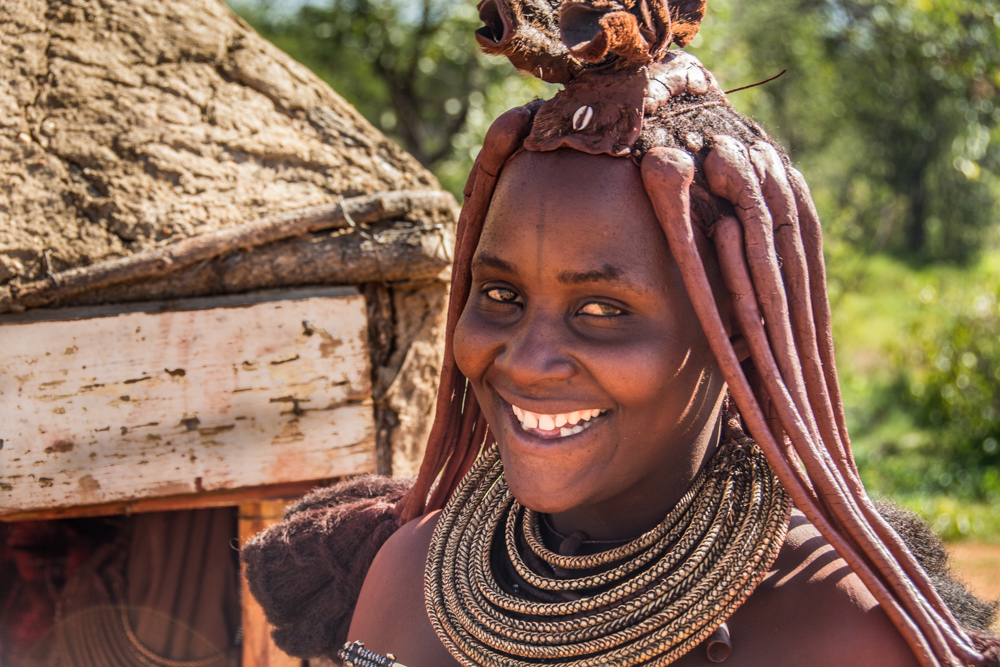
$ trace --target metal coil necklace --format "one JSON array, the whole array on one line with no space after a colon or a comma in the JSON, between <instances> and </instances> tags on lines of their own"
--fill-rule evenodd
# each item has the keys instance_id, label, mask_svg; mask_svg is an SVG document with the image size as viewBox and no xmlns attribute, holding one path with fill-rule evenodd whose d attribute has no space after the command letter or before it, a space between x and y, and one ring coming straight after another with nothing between
<instances>
[{"instance_id":1,"label":"metal coil necklace","mask_svg":"<svg viewBox=\"0 0 1000 667\"><path fill-rule=\"evenodd\" d=\"M580 667L667 665L703 641L749 597L777 556L787 532L790 502L756 444L741 432L734 418L725 416L721 446L681 500L660 524L632 541L589 555L561 555L544 546L540 515L521 506L507 488L497 445L485 450L445 507L436 527L425 571L425 605L437 635L455 658L468 667L515 667L541 664Z\"/></svg>"}]
</instances>

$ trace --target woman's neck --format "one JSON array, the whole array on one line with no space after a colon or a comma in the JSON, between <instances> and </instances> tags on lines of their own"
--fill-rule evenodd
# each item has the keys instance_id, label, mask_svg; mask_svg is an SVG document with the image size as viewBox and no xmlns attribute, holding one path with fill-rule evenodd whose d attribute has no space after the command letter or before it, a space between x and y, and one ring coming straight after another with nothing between
<instances>
[{"instance_id":1,"label":"woman's neck","mask_svg":"<svg viewBox=\"0 0 1000 667\"><path fill-rule=\"evenodd\" d=\"M691 487L698 475L718 449L721 431L721 420L716 419L714 428L710 429L692 444L690 459L675 469L651 471L641 483L634 485L626 492L599 502L547 516L547 522L556 533L566 536L579 531L586 535L587 540L593 542L605 542L626 541L635 538L658 525L670 512Z\"/></svg>"}]
</instances>

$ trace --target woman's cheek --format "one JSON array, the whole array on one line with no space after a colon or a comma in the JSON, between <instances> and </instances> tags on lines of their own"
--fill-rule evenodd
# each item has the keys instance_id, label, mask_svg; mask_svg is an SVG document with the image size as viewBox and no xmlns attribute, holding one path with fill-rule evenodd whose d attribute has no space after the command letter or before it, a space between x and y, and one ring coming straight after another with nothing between
<instances>
[{"instance_id":1,"label":"woman's cheek","mask_svg":"<svg viewBox=\"0 0 1000 667\"><path fill-rule=\"evenodd\" d=\"M589 350L585 360L590 373L602 386L605 392L615 397L616 401L623 404L654 398L658 401L665 384L669 383L670 373L665 357L656 346L647 344L641 337L623 337L623 339L597 349Z\"/></svg>"},{"instance_id":2,"label":"woman's cheek","mask_svg":"<svg viewBox=\"0 0 1000 667\"><path fill-rule=\"evenodd\" d=\"M483 373L488 362L489 349L493 346L490 337L490 329L479 314L475 313L475 308L473 304L468 304L456 325L454 336L454 354L457 366L462 373L471 380L475 380Z\"/></svg>"}]
</instances>

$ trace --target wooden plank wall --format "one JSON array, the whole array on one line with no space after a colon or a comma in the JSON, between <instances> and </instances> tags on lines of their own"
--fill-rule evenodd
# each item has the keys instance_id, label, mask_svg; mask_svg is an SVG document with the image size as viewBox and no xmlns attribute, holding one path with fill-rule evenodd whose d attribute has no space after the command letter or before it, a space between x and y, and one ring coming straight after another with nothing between
<instances>
[{"instance_id":1,"label":"wooden plank wall","mask_svg":"<svg viewBox=\"0 0 1000 667\"><path fill-rule=\"evenodd\" d=\"M9 318L0 324L0 519L35 510L84 506L330 478L374 470L374 439L369 356L364 299L352 288L327 289L159 304L99 317L29 321Z\"/></svg>"}]
</instances>

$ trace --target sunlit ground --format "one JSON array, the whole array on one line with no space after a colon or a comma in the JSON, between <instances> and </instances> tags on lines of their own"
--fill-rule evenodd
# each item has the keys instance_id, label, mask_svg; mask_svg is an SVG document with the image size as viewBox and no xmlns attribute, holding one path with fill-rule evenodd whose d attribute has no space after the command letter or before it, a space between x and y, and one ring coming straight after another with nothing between
<instances>
[{"instance_id":1,"label":"sunlit ground","mask_svg":"<svg viewBox=\"0 0 1000 667\"><path fill-rule=\"evenodd\" d=\"M958 577L967 583L974 592L982 598L989 600L1000 600L1000 545L965 542L948 544L952 559L952 567ZM993 630L1000 635L1000 618L993 624Z\"/></svg>"}]
</instances>

